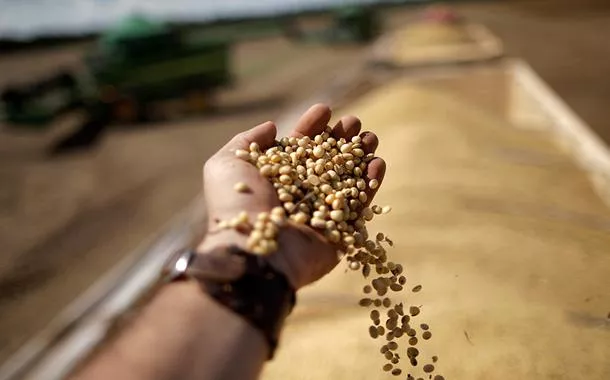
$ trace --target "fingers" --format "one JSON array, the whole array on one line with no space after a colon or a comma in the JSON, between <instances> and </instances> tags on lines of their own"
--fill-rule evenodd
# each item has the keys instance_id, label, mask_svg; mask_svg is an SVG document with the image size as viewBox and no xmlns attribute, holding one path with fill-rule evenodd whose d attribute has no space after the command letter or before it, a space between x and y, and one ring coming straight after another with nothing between
<instances>
[{"instance_id":1,"label":"fingers","mask_svg":"<svg viewBox=\"0 0 610 380\"><path fill-rule=\"evenodd\" d=\"M369 205L372 201L376 193L380 187L382 182L385 175L386 168L386 164L384 160L380 158L376 157L368 164L366 173L365 173L364 177L368 185L374 178L379 183L375 189L371 189L370 186L367 186L366 192L367 196L367 200L366 204Z\"/></svg>"},{"instance_id":2,"label":"fingers","mask_svg":"<svg viewBox=\"0 0 610 380\"><path fill-rule=\"evenodd\" d=\"M349 140L360 132L361 125L361 121L357 118L350 115L342 117L332 129L332 136L338 139L343 138Z\"/></svg>"},{"instance_id":3,"label":"fingers","mask_svg":"<svg viewBox=\"0 0 610 380\"><path fill-rule=\"evenodd\" d=\"M330 119L331 113L329 107L319 104L310 108L301 118L292 135L300 137L305 135L312 136L322 133ZM354 136L359 135L361 128L361 121L353 116L349 115L341 118L332 129L332 136L338 139L343 138L349 141ZM369 164L366 172L364 176L368 184L372 178L378 181L378 186L374 189L367 187L367 205L371 203L382 181L385 174L386 166L385 162L380 158L375 158ZM362 147L365 153L374 153L379 144L378 136L368 130L360 134L362 141Z\"/></svg>"},{"instance_id":4,"label":"fingers","mask_svg":"<svg viewBox=\"0 0 610 380\"><path fill-rule=\"evenodd\" d=\"M330 108L323 104L316 104L310 108L302 115L293 131L291 132L290 136L298 137L309 136L311 137L320 134L324 131L330 120L332 114Z\"/></svg>"},{"instance_id":5,"label":"fingers","mask_svg":"<svg viewBox=\"0 0 610 380\"><path fill-rule=\"evenodd\" d=\"M275 124L272 121L268 121L237 135L226 144L220 151L233 151L237 149L247 149L252 142L256 142L263 149L269 148L274 144L277 131Z\"/></svg>"},{"instance_id":6,"label":"fingers","mask_svg":"<svg viewBox=\"0 0 610 380\"><path fill-rule=\"evenodd\" d=\"M252 142L257 142L262 150L274 145L277 132L277 128L273 122L268 121L237 135L220 150L224 153L229 151L232 155L236 149L247 149ZM291 135L297 137L314 136L324 131L331 117L331 111L328 106L321 104L316 104L303 114ZM368 183L373 179L377 180L378 185L375 189L367 188L367 204L371 203L385 175L386 165L382 159L375 157L368 165L364 178ZM361 121L353 116L343 116L332 129L332 137L350 139L360 133ZM380 143L375 133L366 131L360 134L363 149L367 154L374 153Z\"/></svg>"},{"instance_id":7,"label":"fingers","mask_svg":"<svg viewBox=\"0 0 610 380\"><path fill-rule=\"evenodd\" d=\"M380 158L376 157L367 165L367 171L364 176L365 179L369 185L371 179L377 180L378 185L375 189L371 189L368 185L366 190L367 198L366 205L369 205L372 201L382 181L385 174L386 166L385 162ZM350 140L360 132L361 124L360 120L352 116L345 116L335 126L333 129L333 136L336 138L345 138L346 140ZM379 144L378 136L368 130L360 134L362 146L365 153L374 153Z\"/></svg>"},{"instance_id":8,"label":"fingers","mask_svg":"<svg viewBox=\"0 0 610 380\"><path fill-rule=\"evenodd\" d=\"M360 136L362 140L362 148L367 154L370 153L374 153L378 146L379 142L377 136L373 133L369 131L364 131Z\"/></svg>"}]
</instances>

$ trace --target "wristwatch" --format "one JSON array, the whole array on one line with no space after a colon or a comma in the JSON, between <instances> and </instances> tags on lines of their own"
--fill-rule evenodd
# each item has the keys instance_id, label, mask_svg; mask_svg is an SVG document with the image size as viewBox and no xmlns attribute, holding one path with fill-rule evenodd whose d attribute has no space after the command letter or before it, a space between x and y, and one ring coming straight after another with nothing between
<instances>
[{"instance_id":1,"label":"wristwatch","mask_svg":"<svg viewBox=\"0 0 610 380\"><path fill-rule=\"evenodd\" d=\"M216 248L207 252L198 253L192 250L184 250L177 252L167 261L162 274L162 281L167 282L183 280L197 280L204 291L219 303L242 317L262 333L270 346L268 359L272 359L278 343L279 337L284 321L294 307L296 300L295 291L285 276L270 265L265 258L245 251L236 246L229 245Z\"/></svg>"}]
</instances>

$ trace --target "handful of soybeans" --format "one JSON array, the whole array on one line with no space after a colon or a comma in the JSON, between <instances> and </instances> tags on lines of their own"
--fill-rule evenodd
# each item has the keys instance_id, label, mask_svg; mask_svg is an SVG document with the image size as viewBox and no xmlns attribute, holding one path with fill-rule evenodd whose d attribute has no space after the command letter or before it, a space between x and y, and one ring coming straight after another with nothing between
<instances>
[{"instance_id":1,"label":"handful of soybeans","mask_svg":"<svg viewBox=\"0 0 610 380\"><path fill-rule=\"evenodd\" d=\"M387 295L388 291L400 292L405 288L407 281L401 265L388 260L386 248L394 243L380 232L371 240L365 224L376 215L386 214L392 210L390 206L369 205L367 189L376 189L379 185L377 179L366 179L367 165L375 156L371 153L364 153L360 136L353 136L349 142L342 138L336 139L331 136L331 130L328 126L324 132L314 137L283 137L272 147L262 151L257 143L251 143L248 150L236 150L236 156L256 166L263 177L267 178L276 190L283 207L276 207L269 213L260 213L256 221L250 222L245 211L229 221L220 221L218 228L238 228L249 231L248 248L253 254L266 255L278 250L277 235L279 230L288 220L309 226L323 234L328 240L337 246L337 253L346 259L350 270L359 271L367 279L374 270L378 276L362 289L366 296L359 301L360 306L371 308L369 334L374 339L383 339L387 341L379 350L388 363L381 368L395 376L401 375L403 370L400 366L402 360L398 342L405 339L409 345L402 355L405 361L413 367L417 367L421 356L416 346L420 339L429 340L432 335L427 324L421 323L418 327L414 320L420 313L420 306L405 307L402 303L394 303ZM428 378L432 378L437 357L433 356L422 368ZM234 191L243 192L249 189L246 183L236 183ZM422 287L418 285L411 289L417 293ZM435 375L434 380L443 380L443 376ZM406 379L415 379L409 372Z\"/></svg>"}]
</instances>

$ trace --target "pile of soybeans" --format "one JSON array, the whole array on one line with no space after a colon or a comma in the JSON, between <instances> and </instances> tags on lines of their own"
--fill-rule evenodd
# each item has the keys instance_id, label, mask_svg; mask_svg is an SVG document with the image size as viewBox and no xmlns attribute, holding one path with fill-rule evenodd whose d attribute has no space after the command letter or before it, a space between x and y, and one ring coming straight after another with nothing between
<instances>
[{"instance_id":1,"label":"pile of soybeans","mask_svg":"<svg viewBox=\"0 0 610 380\"><path fill-rule=\"evenodd\" d=\"M375 190L379 185L377 179L366 179L367 165L375 156L363 150L361 138L355 135L349 142L342 138L336 139L331 136L331 130L328 126L323 133L314 137L284 137L272 147L262 151L257 143L251 143L248 150L236 150L236 156L256 166L262 176L272 183L282 204L269 212L259 214L256 221L251 224L246 213L239 214L232 221L219 221L219 228L238 228L243 231L246 224L249 228L248 248L253 254L266 255L278 250L277 232L289 219L296 223L305 224L320 232L331 242L336 245L338 255L345 258L350 269L362 273L364 278L375 277L363 288L364 296L359 302L360 306L371 309L369 335L384 342L379 351L388 362L381 368L395 376L406 373L406 379L416 379L402 364L413 370L420 365L427 379L444 380L443 376L434 374L437 357L433 356L424 361L417 347L419 341L431 339L432 334L427 324L419 321L421 306L393 302L387 293L404 291L407 281L402 265L389 260L386 248L393 246L393 242L381 232L371 239L365 225L376 215L391 212L391 207L369 206L369 189ZM246 183L236 183L235 190L241 192L249 190ZM416 285L410 291L419 292L422 285Z\"/></svg>"}]
</instances>

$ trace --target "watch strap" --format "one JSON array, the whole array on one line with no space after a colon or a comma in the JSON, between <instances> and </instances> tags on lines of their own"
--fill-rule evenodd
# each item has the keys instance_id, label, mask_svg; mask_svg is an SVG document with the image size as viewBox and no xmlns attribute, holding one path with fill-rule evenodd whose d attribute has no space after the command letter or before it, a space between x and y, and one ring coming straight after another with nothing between
<instances>
[{"instance_id":1,"label":"watch strap","mask_svg":"<svg viewBox=\"0 0 610 380\"><path fill-rule=\"evenodd\" d=\"M255 327L262 332L269 345L269 360L273 357L284 321L292 310L296 302L296 295L293 288L285 276L268 263L265 257L253 254L234 246L217 247L210 252L198 253L186 250L173 259L173 264L169 265L166 275L169 281L185 278L193 278L199 281L207 293L219 303L242 317Z\"/></svg>"}]
</instances>

